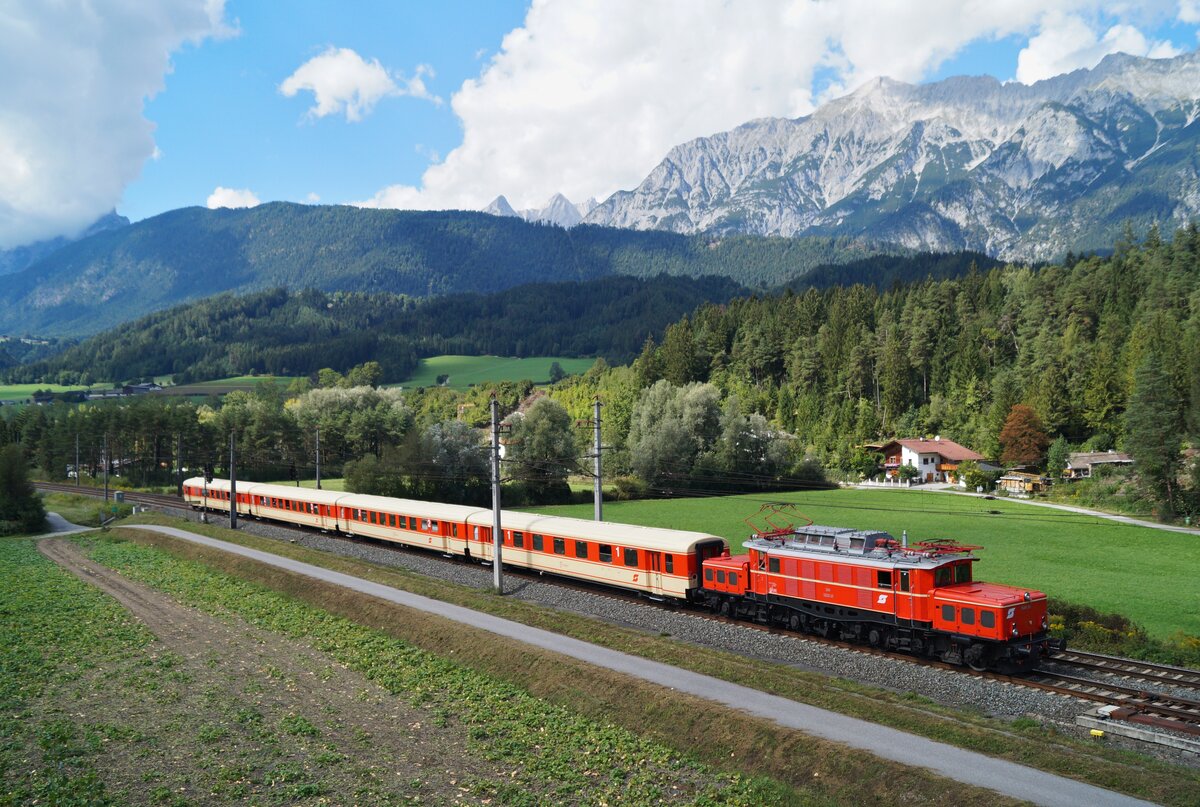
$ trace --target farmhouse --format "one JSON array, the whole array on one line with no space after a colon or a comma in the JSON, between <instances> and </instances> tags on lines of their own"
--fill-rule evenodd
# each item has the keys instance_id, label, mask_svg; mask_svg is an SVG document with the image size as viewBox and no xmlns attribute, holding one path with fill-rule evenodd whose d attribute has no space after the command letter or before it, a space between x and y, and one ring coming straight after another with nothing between
<instances>
[{"instance_id":1,"label":"farmhouse","mask_svg":"<svg viewBox=\"0 0 1200 807\"><path fill-rule=\"evenodd\" d=\"M1067 465L1062 474L1064 478L1069 480L1092 477L1094 468L1104 466L1127 466L1133 463L1132 457L1128 454L1110 450L1105 452L1078 452L1069 454Z\"/></svg>"},{"instance_id":2,"label":"farmhouse","mask_svg":"<svg viewBox=\"0 0 1200 807\"><path fill-rule=\"evenodd\" d=\"M898 439L884 445L881 450L884 456L884 467L888 478L897 476L901 467L907 466L918 469L917 479L924 482L955 482L960 462L970 460L981 461L983 456L953 441L938 436L932 439L916 438Z\"/></svg>"}]
</instances>

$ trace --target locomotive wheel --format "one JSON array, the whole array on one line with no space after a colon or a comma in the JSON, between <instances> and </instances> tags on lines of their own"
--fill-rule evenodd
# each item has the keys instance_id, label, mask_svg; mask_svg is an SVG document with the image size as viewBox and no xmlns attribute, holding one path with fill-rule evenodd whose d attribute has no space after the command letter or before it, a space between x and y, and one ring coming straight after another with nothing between
<instances>
[{"instance_id":1,"label":"locomotive wheel","mask_svg":"<svg viewBox=\"0 0 1200 807\"><path fill-rule=\"evenodd\" d=\"M730 605L728 601L722 600L718 607L718 612L720 616L727 617L730 615Z\"/></svg>"},{"instance_id":2,"label":"locomotive wheel","mask_svg":"<svg viewBox=\"0 0 1200 807\"><path fill-rule=\"evenodd\" d=\"M794 613L790 615L789 622L789 626L792 631L797 631L800 627L800 618L798 614Z\"/></svg>"},{"instance_id":3,"label":"locomotive wheel","mask_svg":"<svg viewBox=\"0 0 1200 807\"><path fill-rule=\"evenodd\" d=\"M967 665L973 670L982 672L987 669L987 663L985 657L985 649L983 645L979 644L973 644L963 653L963 659Z\"/></svg>"},{"instance_id":4,"label":"locomotive wheel","mask_svg":"<svg viewBox=\"0 0 1200 807\"><path fill-rule=\"evenodd\" d=\"M873 647L878 647L881 642L881 635L878 629L872 628L868 634L868 643Z\"/></svg>"}]
</instances>

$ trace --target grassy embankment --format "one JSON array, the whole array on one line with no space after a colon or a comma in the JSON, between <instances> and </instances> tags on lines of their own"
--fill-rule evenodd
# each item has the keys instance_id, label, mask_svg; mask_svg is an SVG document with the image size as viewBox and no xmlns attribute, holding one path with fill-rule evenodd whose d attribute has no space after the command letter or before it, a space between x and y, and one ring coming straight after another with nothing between
<instances>
[{"instance_id":1,"label":"grassy embankment","mask_svg":"<svg viewBox=\"0 0 1200 807\"><path fill-rule=\"evenodd\" d=\"M732 711L654 688L631 685L628 679L536 651L517 653L474 631L384 605L375 600L209 550L131 531L128 537L208 564L372 626L439 655L448 656L567 707L694 753L710 764L739 766L748 772L769 775L808 790L841 803L866 800L872 803L915 798L920 801L971 803L976 796L955 786L943 793L941 779L859 755L846 756L837 746L785 731ZM1068 738L1027 719L1011 723L943 708L910 694L882 691L779 665L708 650L704 652L662 636L653 636L444 582L209 526L198 531L537 626L959 745L1170 804L1187 804L1200 792L1200 773ZM151 514L138 520L180 524Z\"/></svg>"},{"instance_id":2,"label":"grassy embankment","mask_svg":"<svg viewBox=\"0 0 1200 807\"><path fill-rule=\"evenodd\" d=\"M83 526L92 527L100 526L102 520L113 515L113 507L118 517L126 517L131 513L132 505L124 503L119 505L113 500L106 506L102 500L92 496L55 493L41 493L46 511L57 513L71 523Z\"/></svg>"},{"instance_id":3,"label":"grassy embankment","mask_svg":"<svg viewBox=\"0 0 1200 807\"><path fill-rule=\"evenodd\" d=\"M447 387L464 390L467 386L503 381L515 381L530 380L536 383L548 383L551 364L557 361L566 374L580 374L586 372L596 361L590 358L541 357L517 358L481 356L443 355L421 359L415 373L399 384L405 388L437 386L439 376L448 375Z\"/></svg>"},{"instance_id":4,"label":"grassy embankment","mask_svg":"<svg viewBox=\"0 0 1200 807\"><path fill-rule=\"evenodd\" d=\"M7 616L0 628L0 804L243 803L321 804L346 799L362 804L466 800L516 804L568 800L649 804L665 799L712 804L774 804L792 801L789 789L777 783L717 771L652 740L529 695L513 684L280 594L147 546L95 536L79 539L97 559L170 594L187 605L247 622L285 642L316 646L333 664L312 671L317 687L341 686L344 664L395 697L372 729L383 730L390 714L416 715L416 722L395 727L415 748L424 736L422 721L457 740L464 752L445 759L434 746L423 751L427 764L395 772L413 748L374 748L367 730L351 742L333 743L341 716L313 708L303 696L308 684L269 664L265 670L244 667L232 690L224 675L208 676L204 670L227 663L216 645L193 660L157 645L149 631L112 600L41 557L30 540L0 541L0 589ZM286 703L295 710L279 716L271 709L298 684L301 692Z\"/></svg>"},{"instance_id":5,"label":"grassy embankment","mask_svg":"<svg viewBox=\"0 0 1200 807\"><path fill-rule=\"evenodd\" d=\"M898 538L907 529L910 542L947 537L982 546L974 573L978 579L1040 589L1056 599L1126 616L1144 627L1153 639L1170 639L1180 633L1197 638L1200 631L1200 540L1196 536L1120 524L1107 520L1011 502L920 491L832 490L698 499L649 500L605 503L605 520L708 532L724 537L738 548L751 530L743 521L767 501L793 502L802 514L819 524L887 530ZM541 508L544 512L590 518L591 504Z\"/></svg>"}]
</instances>

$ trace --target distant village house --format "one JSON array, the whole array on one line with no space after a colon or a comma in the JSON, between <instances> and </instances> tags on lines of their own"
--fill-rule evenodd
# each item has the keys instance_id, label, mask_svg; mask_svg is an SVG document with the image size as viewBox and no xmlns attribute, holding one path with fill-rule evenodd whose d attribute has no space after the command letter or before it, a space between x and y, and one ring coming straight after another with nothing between
<instances>
[{"instance_id":1,"label":"distant village house","mask_svg":"<svg viewBox=\"0 0 1200 807\"><path fill-rule=\"evenodd\" d=\"M1016 471L1011 471L997 479L997 486L1008 493L1019 496L1028 496L1032 494L1045 491L1050 487L1051 481L1049 477L1035 473Z\"/></svg>"},{"instance_id":2,"label":"distant village house","mask_svg":"<svg viewBox=\"0 0 1200 807\"><path fill-rule=\"evenodd\" d=\"M1133 458L1128 454L1110 450L1105 452L1078 452L1069 454L1067 465L1062 474L1065 479L1071 480L1091 477L1095 468L1106 466L1115 467L1133 465Z\"/></svg>"},{"instance_id":3,"label":"distant village house","mask_svg":"<svg viewBox=\"0 0 1200 807\"><path fill-rule=\"evenodd\" d=\"M917 479L923 482L942 482L957 483L957 472L960 464L966 460L983 461L983 456L953 441L938 436L932 439L922 438L896 439L880 448L884 456L884 468L887 476L892 479L899 475L901 467L908 466L916 469L918 473Z\"/></svg>"}]
</instances>

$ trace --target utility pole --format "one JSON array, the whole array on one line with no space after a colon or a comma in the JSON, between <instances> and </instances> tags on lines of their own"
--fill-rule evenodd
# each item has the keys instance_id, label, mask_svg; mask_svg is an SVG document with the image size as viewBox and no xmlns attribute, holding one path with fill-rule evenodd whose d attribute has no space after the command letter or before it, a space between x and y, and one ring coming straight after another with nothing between
<instances>
[{"instance_id":1,"label":"utility pole","mask_svg":"<svg viewBox=\"0 0 1200 807\"><path fill-rule=\"evenodd\" d=\"M316 428L316 489L321 490L321 462L320 439L320 434L319 425Z\"/></svg>"},{"instance_id":2,"label":"utility pole","mask_svg":"<svg viewBox=\"0 0 1200 807\"><path fill-rule=\"evenodd\" d=\"M182 434L177 434L175 457L177 490L177 494L181 499L183 495L182 484L183 480L182 459Z\"/></svg>"},{"instance_id":3,"label":"utility pole","mask_svg":"<svg viewBox=\"0 0 1200 807\"><path fill-rule=\"evenodd\" d=\"M104 486L104 498L106 507L109 501L109 464L108 437L106 432L103 438L103 464Z\"/></svg>"},{"instance_id":4,"label":"utility pole","mask_svg":"<svg viewBox=\"0 0 1200 807\"><path fill-rule=\"evenodd\" d=\"M231 430L230 439L229 485L230 521L230 529L237 530L237 504L236 481L236 469L235 436Z\"/></svg>"},{"instance_id":5,"label":"utility pole","mask_svg":"<svg viewBox=\"0 0 1200 807\"><path fill-rule=\"evenodd\" d=\"M594 521L602 521L602 470L601 453L602 449L601 434L601 417L600 413L601 403L599 396L594 399L594 416L593 420L594 432Z\"/></svg>"},{"instance_id":6,"label":"utility pole","mask_svg":"<svg viewBox=\"0 0 1200 807\"><path fill-rule=\"evenodd\" d=\"M75 462L74 469L76 481L76 486L79 487L81 483L80 454L80 446L79 435L77 432L75 439Z\"/></svg>"},{"instance_id":7,"label":"utility pole","mask_svg":"<svg viewBox=\"0 0 1200 807\"><path fill-rule=\"evenodd\" d=\"M491 464L493 511L493 569L494 587L498 595L503 593L502 570L502 560L501 556L503 535L501 521L500 480L500 442L499 407L495 392L491 396L490 406L492 431Z\"/></svg>"}]
</instances>

